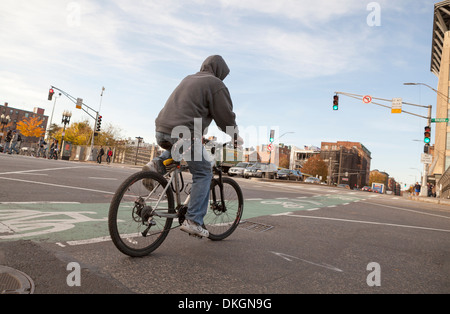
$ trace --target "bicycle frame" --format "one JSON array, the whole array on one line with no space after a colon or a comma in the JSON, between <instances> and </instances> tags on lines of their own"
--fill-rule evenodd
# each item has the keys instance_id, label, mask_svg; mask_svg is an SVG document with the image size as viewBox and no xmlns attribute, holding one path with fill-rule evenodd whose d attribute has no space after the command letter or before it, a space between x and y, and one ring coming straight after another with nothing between
<instances>
[{"instance_id":1,"label":"bicycle frame","mask_svg":"<svg viewBox=\"0 0 450 314\"><path fill-rule=\"evenodd\" d=\"M182 179L182 171L189 168L187 166L179 164L181 162L176 162L167 166L168 172L164 176L168 182L157 202L154 209L152 210L151 214L161 217L172 218L177 218L179 209L189 204L190 197L190 193L187 193L187 197L182 204L180 194L184 187L183 185L181 189L180 188L179 174ZM161 201L167 190L173 184L176 186L173 189L176 195L176 204L174 210L177 212L174 214L165 214L161 215L156 212L158 206ZM223 192L223 185L222 174L223 174L221 166L213 165L212 169L213 173L213 177L212 180L216 181L219 187L220 193L220 199L222 206L221 210L225 212L226 210ZM212 191L211 195L214 206L217 206L217 197L214 189ZM159 183L145 200L146 202L153 193L159 186ZM215 146L211 151L212 155L215 155ZM218 173L218 179L214 178L214 173ZM222 145L224 147L229 143L226 143Z\"/></svg>"},{"instance_id":2,"label":"bicycle frame","mask_svg":"<svg viewBox=\"0 0 450 314\"><path fill-rule=\"evenodd\" d=\"M188 205L190 200L191 195L185 191L187 193L187 197L182 203L181 198L181 193L185 187L180 188L180 182L179 175L181 178L183 170L187 169L187 166L182 166L178 164L172 165L173 169L170 169L169 172L164 175L168 182L157 201L154 208L150 214L160 217L171 218L178 218L178 210L182 207ZM174 185L173 189L175 193L176 199L175 198L176 203L173 209L176 213L159 213L157 212L159 204L166 193L168 188L173 186ZM220 199L224 211L225 209L225 205L223 193L223 189L222 172L221 168L214 165L213 168L213 172L218 172L218 178L212 177L218 184L220 191ZM214 204L217 204L217 198L216 194L214 190L212 190L212 200ZM152 195L155 191L160 185L159 183L149 194L145 199L146 202Z\"/></svg>"}]
</instances>

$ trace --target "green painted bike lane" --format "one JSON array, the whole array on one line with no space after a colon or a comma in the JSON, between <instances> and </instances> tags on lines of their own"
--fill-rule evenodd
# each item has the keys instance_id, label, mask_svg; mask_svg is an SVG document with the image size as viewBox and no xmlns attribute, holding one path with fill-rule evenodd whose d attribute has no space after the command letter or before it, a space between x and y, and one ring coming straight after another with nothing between
<instances>
[{"instance_id":1,"label":"green painted bike lane","mask_svg":"<svg viewBox=\"0 0 450 314\"><path fill-rule=\"evenodd\" d=\"M2 203L0 207L0 241L31 240L58 243L96 239L109 236L107 217L110 203L101 204L65 203ZM337 206L352 203L365 199L365 195L347 194L329 194L310 197L279 198L271 199L251 199L245 200L242 220L263 216L306 210L316 210L321 208Z\"/></svg>"}]
</instances>

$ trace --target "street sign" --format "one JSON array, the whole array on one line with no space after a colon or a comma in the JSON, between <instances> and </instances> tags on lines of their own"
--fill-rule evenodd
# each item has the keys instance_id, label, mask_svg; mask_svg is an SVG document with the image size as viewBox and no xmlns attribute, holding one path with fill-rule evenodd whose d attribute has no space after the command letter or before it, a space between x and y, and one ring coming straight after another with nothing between
<instances>
[{"instance_id":1,"label":"street sign","mask_svg":"<svg viewBox=\"0 0 450 314\"><path fill-rule=\"evenodd\" d=\"M423 153L422 155L421 153L421 163L427 164L431 164L432 162L432 156L431 154L427 154Z\"/></svg>"},{"instance_id":2,"label":"street sign","mask_svg":"<svg viewBox=\"0 0 450 314\"><path fill-rule=\"evenodd\" d=\"M367 95L363 97L363 102L367 104L368 104L372 102L372 97L368 95Z\"/></svg>"},{"instance_id":3,"label":"street sign","mask_svg":"<svg viewBox=\"0 0 450 314\"><path fill-rule=\"evenodd\" d=\"M274 150L274 146L272 143L268 145L267 148L270 152Z\"/></svg>"},{"instance_id":4,"label":"street sign","mask_svg":"<svg viewBox=\"0 0 450 314\"><path fill-rule=\"evenodd\" d=\"M449 119L447 118L434 118L436 119L431 119L431 122L434 123L449 122Z\"/></svg>"},{"instance_id":5,"label":"street sign","mask_svg":"<svg viewBox=\"0 0 450 314\"><path fill-rule=\"evenodd\" d=\"M392 100L392 104L391 113L402 113L402 98L393 98Z\"/></svg>"},{"instance_id":6,"label":"street sign","mask_svg":"<svg viewBox=\"0 0 450 314\"><path fill-rule=\"evenodd\" d=\"M76 107L78 109L82 109L83 99L79 98L77 98Z\"/></svg>"}]
</instances>

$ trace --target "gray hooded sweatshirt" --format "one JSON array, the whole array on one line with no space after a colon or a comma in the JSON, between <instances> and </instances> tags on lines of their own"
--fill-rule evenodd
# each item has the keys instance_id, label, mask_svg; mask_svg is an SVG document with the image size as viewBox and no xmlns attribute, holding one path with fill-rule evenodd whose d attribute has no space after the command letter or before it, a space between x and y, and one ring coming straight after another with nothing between
<instances>
[{"instance_id":1,"label":"gray hooded sweatshirt","mask_svg":"<svg viewBox=\"0 0 450 314\"><path fill-rule=\"evenodd\" d=\"M192 136L199 138L203 135L205 130L213 120L223 132L227 131L227 125L235 128L237 133L236 119L229 91L223 81L230 71L222 56L216 55L207 58L203 63L199 72L195 74L187 76L178 86L169 97L164 107L159 114L155 122L157 132L171 134L173 129L178 126L186 126L191 132ZM197 134L194 133L194 119L201 119L201 129L197 130ZM198 131L203 133L198 135Z\"/></svg>"}]
</instances>

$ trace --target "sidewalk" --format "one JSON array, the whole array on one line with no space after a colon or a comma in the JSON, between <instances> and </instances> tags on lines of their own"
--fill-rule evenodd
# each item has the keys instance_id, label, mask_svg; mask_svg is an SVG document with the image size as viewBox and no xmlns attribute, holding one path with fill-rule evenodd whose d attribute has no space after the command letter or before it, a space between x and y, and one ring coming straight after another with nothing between
<instances>
[{"instance_id":1,"label":"sidewalk","mask_svg":"<svg viewBox=\"0 0 450 314\"><path fill-rule=\"evenodd\" d=\"M437 198L433 197L414 196L409 196L408 198L412 200L421 202L432 203L437 204L450 206L450 199Z\"/></svg>"}]
</instances>

